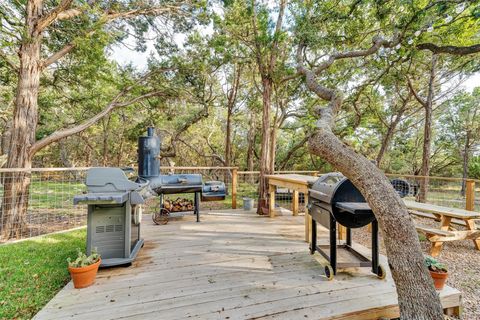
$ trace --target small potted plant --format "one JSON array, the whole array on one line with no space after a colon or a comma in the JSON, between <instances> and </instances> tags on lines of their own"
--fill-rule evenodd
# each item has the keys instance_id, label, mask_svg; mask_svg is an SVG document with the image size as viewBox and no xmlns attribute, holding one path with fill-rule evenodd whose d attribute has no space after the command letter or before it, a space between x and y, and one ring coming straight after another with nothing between
<instances>
[{"instance_id":1,"label":"small potted plant","mask_svg":"<svg viewBox=\"0 0 480 320\"><path fill-rule=\"evenodd\" d=\"M434 281L434 285L437 290L442 290L445 284L446 280L448 276L448 272L447 267L443 264L439 262L434 258L426 255L425 259L425 263L430 272L431 275Z\"/></svg>"},{"instance_id":2,"label":"small potted plant","mask_svg":"<svg viewBox=\"0 0 480 320\"><path fill-rule=\"evenodd\" d=\"M101 258L96 249L93 249L91 255L88 256L79 249L78 250L78 254L76 259L72 261L69 257L67 260L68 264L68 269L74 284L74 288L84 288L89 286L93 284L95 280L98 269L101 263Z\"/></svg>"}]
</instances>

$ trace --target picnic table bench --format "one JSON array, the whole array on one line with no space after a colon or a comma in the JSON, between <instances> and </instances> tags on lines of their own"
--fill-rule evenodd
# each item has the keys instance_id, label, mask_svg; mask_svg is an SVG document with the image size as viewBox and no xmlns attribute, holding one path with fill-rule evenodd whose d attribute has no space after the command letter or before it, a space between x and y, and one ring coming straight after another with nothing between
<instances>
[{"instance_id":1,"label":"picnic table bench","mask_svg":"<svg viewBox=\"0 0 480 320\"><path fill-rule=\"evenodd\" d=\"M420 225L416 225L417 231L423 233L432 244L431 252L430 253L433 257L438 256L442 248L444 242L449 241L464 240L469 239L473 240L476 249L480 251L480 228L476 225L476 221L480 219L480 214L479 212L441 206L430 204L415 202L416 201L403 200L411 214L425 218L429 218L440 221L439 229ZM458 230L452 225L460 225L465 226L466 230Z\"/></svg>"}]
</instances>

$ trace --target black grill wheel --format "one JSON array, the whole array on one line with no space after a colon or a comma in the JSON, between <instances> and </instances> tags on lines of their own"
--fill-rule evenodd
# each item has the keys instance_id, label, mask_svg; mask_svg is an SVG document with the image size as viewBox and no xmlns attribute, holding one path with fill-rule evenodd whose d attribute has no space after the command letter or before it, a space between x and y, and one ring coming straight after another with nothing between
<instances>
[{"instance_id":1,"label":"black grill wheel","mask_svg":"<svg viewBox=\"0 0 480 320\"><path fill-rule=\"evenodd\" d=\"M166 225L168 222L170 214L170 211L164 208L161 208L158 212L156 209L152 216L152 219L155 224L160 225Z\"/></svg>"},{"instance_id":2,"label":"black grill wheel","mask_svg":"<svg viewBox=\"0 0 480 320\"><path fill-rule=\"evenodd\" d=\"M386 275L386 271L382 265L379 265L377 271L377 277L380 279L385 279Z\"/></svg>"},{"instance_id":3,"label":"black grill wheel","mask_svg":"<svg viewBox=\"0 0 480 320\"><path fill-rule=\"evenodd\" d=\"M327 265L324 267L325 275L329 281L332 280L333 280L334 276L333 267L332 269L331 265Z\"/></svg>"}]
</instances>

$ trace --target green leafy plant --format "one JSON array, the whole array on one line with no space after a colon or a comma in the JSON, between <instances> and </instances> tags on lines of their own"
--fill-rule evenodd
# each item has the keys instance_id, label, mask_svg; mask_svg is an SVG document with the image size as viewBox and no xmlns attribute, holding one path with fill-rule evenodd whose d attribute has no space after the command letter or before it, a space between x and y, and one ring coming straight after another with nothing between
<instances>
[{"instance_id":1,"label":"green leafy plant","mask_svg":"<svg viewBox=\"0 0 480 320\"><path fill-rule=\"evenodd\" d=\"M425 264L430 271L437 272L448 272L448 270L446 266L434 258L430 256L426 256L425 259Z\"/></svg>"},{"instance_id":2,"label":"green leafy plant","mask_svg":"<svg viewBox=\"0 0 480 320\"><path fill-rule=\"evenodd\" d=\"M85 267L93 264L99 261L100 259L100 255L97 251L95 247L92 251L91 255L88 256L83 252L79 249L77 249L77 257L76 259L72 261L71 258L67 258L68 266L74 268Z\"/></svg>"}]
</instances>

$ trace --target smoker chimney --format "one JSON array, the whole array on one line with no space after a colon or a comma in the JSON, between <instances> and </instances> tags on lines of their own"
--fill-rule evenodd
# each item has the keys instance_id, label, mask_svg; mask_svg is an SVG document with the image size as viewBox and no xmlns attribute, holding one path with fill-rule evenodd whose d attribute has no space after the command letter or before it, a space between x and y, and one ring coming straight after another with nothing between
<instances>
[{"instance_id":1,"label":"smoker chimney","mask_svg":"<svg viewBox=\"0 0 480 320\"><path fill-rule=\"evenodd\" d=\"M159 176L160 172L160 158L159 160L161 142L159 137L155 133L155 127L147 127L147 136L139 137L138 142L138 171L139 177L144 178L149 178Z\"/></svg>"}]
</instances>

